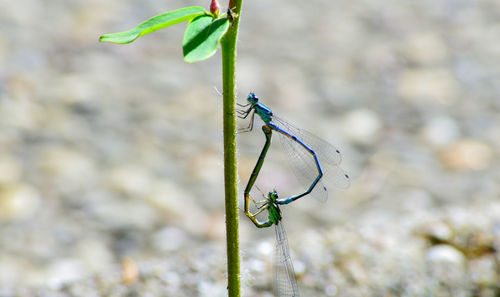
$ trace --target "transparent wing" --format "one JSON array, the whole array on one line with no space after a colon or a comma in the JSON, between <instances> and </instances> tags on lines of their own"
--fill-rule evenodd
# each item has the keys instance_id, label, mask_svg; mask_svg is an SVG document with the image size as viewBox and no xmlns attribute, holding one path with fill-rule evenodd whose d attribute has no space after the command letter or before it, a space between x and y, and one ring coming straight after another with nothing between
<instances>
[{"instance_id":1,"label":"transparent wing","mask_svg":"<svg viewBox=\"0 0 500 297\"><path fill-rule=\"evenodd\" d=\"M320 181L313 190L310 195L321 201L326 201L328 197L327 187L342 188L348 188L350 184L350 179L340 166L342 159L341 153L335 146L307 131L298 128L278 117L272 116L276 124L282 129L295 136L308 146L315 151L324 174ZM284 149L288 153L290 167L295 174L299 182L307 189L318 175L318 172L313 155L311 154L297 142L279 133L280 135L280 140Z\"/></svg>"},{"instance_id":2,"label":"transparent wing","mask_svg":"<svg viewBox=\"0 0 500 297\"><path fill-rule=\"evenodd\" d=\"M275 291L276 296L281 297L299 297L299 292L297 282L295 277L295 273L290 255L289 249L288 242L285 230L281 221L275 225L276 239L275 277Z\"/></svg>"},{"instance_id":3,"label":"transparent wing","mask_svg":"<svg viewBox=\"0 0 500 297\"><path fill-rule=\"evenodd\" d=\"M319 174L315 161L314 156L311 154L297 142L279 133L280 137L280 141L284 150L287 154L288 164L302 187L302 190L307 190ZM322 202L326 201L328 197L328 192L323 183L324 178L321 178L309 195L312 196ZM293 135L300 139L300 136L294 134L294 132L288 130L287 128L281 127ZM322 172L325 172L324 168ZM323 166L320 161L321 166Z\"/></svg>"}]
</instances>

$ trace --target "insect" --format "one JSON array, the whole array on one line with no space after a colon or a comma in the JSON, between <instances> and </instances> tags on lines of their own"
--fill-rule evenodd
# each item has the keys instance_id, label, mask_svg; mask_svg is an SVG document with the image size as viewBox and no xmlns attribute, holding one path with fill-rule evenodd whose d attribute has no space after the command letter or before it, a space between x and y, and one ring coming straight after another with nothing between
<instances>
[{"instance_id":1,"label":"insect","mask_svg":"<svg viewBox=\"0 0 500 297\"><path fill-rule=\"evenodd\" d=\"M251 215L255 220L257 227L262 228L269 227L275 224L276 241L275 260L274 264L275 286L276 296L283 297L299 297L299 291L292 262L289 249L287 236L283 224L281 211L277 202L278 200L278 194L276 191L268 192L267 198L262 201L255 202L252 198L252 202L257 206L257 211ZM268 213L268 219L264 222L259 221L256 216L266 209Z\"/></svg>"},{"instance_id":2,"label":"insect","mask_svg":"<svg viewBox=\"0 0 500 297\"><path fill-rule=\"evenodd\" d=\"M276 204L287 204L307 195L310 194L322 201L326 201L328 197L328 193L326 184L341 188L347 188L350 184L350 178L339 166L342 160L340 151L328 142L304 130L295 127L284 120L274 115L271 109L259 102L259 98L254 93L250 93L247 98L248 103L244 105L238 104L241 109L236 110L239 118L245 119L250 116L249 126L239 131L239 133L252 131L253 127L255 115L258 115L264 123L262 130L266 139L264 146L250 177L244 192L245 202L245 214L255 223L254 219L251 215L249 211L250 192L257 178L262 166L271 143L273 131L277 132L280 136L281 142L284 149L288 154L288 161L298 179L307 189L303 192L289 197L276 199Z\"/></svg>"}]
</instances>

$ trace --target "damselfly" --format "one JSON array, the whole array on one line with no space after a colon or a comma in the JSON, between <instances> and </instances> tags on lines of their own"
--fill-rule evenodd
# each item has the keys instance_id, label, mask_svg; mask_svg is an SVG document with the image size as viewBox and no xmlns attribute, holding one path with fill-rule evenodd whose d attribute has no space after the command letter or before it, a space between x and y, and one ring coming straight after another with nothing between
<instances>
[{"instance_id":1,"label":"damselfly","mask_svg":"<svg viewBox=\"0 0 500 297\"><path fill-rule=\"evenodd\" d=\"M244 105L238 104L241 109L237 109L238 117L245 119L250 115L250 121L248 126L238 132L247 132L253 130L254 119L256 114L261 118L264 123L262 127L266 140L257 162L252 172L249 180L244 192L245 200L245 214L250 217L249 212L249 206L250 192L262 167L265 158L271 143L272 131L279 133L283 147L288 154L288 160L292 168L298 179L306 188L304 192L285 198L280 198L276 200L276 204L287 204L307 195L310 194L322 201L326 201L328 197L327 185L342 188L346 188L350 185L350 181L349 177L339 166L342 160L340 151L328 142L304 130L297 128L278 117L274 115L271 109L260 103L258 98L254 93L250 93L247 98L248 103Z\"/></svg>"},{"instance_id":2,"label":"damselfly","mask_svg":"<svg viewBox=\"0 0 500 297\"><path fill-rule=\"evenodd\" d=\"M281 211L277 202L278 200L278 195L276 191L269 192L267 198L262 201L255 202L252 198L252 202L256 205L257 211L251 215L257 227L262 228L268 227L275 224L276 242L275 260L274 267L276 296L283 297L299 297L299 291L292 262L289 249L287 236L283 225ZM266 209L268 213L268 219L264 222L259 221L256 216Z\"/></svg>"}]
</instances>

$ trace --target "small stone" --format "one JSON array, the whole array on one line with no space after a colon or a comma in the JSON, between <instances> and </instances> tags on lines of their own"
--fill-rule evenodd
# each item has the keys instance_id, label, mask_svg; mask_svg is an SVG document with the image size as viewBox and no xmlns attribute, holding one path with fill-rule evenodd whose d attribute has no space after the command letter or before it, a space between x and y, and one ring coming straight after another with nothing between
<instances>
[{"instance_id":1,"label":"small stone","mask_svg":"<svg viewBox=\"0 0 500 297\"><path fill-rule=\"evenodd\" d=\"M397 87L397 91L400 96L409 101L419 101L424 100L434 102L440 104L449 104L455 101L459 90L458 84L455 78L448 70L442 69L430 69L425 68L421 69L409 69L402 73L399 79Z\"/></svg>"},{"instance_id":2,"label":"small stone","mask_svg":"<svg viewBox=\"0 0 500 297\"><path fill-rule=\"evenodd\" d=\"M115 199L109 199L93 206L93 215L95 215L99 222L110 228L136 228L144 230L151 230L157 224L158 224L161 218L157 211L154 208L140 200L132 200L125 202Z\"/></svg>"},{"instance_id":3,"label":"small stone","mask_svg":"<svg viewBox=\"0 0 500 297\"><path fill-rule=\"evenodd\" d=\"M166 181L156 181L150 190L150 191L145 197L146 201L159 212L166 222L172 224L181 224L185 229L194 234L206 236L207 232L206 228L210 226L210 219L205 212L190 194L182 189L174 183L170 183Z\"/></svg>"},{"instance_id":4,"label":"small stone","mask_svg":"<svg viewBox=\"0 0 500 297\"><path fill-rule=\"evenodd\" d=\"M41 201L39 194L32 186L24 184L14 184L12 185L4 186L0 187L0 220L5 221L14 221L32 218L39 208Z\"/></svg>"},{"instance_id":5,"label":"small stone","mask_svg":"<svg viewBox=\"0 0 500 297\"><path fill-rule=\"evenodd\" d=\"M439 221L435 221L437 222L431 222L421 227L417 232L418 233L428 238L441 241L443 242L447 242L451 240L453 235L453 232L449 226L443 222Z\"/></svg>"},{"instance_id":6,"label":"small stone","mask_svg":"<svg viewBox=\"0 0 500 297\"><path fill-rule=\"evenodd\" d=\"M92 100L92 98L96 98L95 93L94 95L95 90L92 85L87 79L80 74L68 74L60 77L60 83L55 86L51 91L56 98L62 103L66 104L70 104L83 103Z\"/></svg>"},{"instance_id":7,"label":"small stone","mask_svg":"<svg viewBox=\"0 0 500 297\"><path fill-rule=\"evenodd\" d=\"M442 39L433 32L420 32L409 36L409 41L405 42L406 47L405 51L408 57L413 61L420 64L434 64L438 63L446 58L447 54L447 48Z\"/></svg>"},{"instance_id":8,"label":"small stone","mask_svg":"<svg viewBox=\"0 0 500 297\"><path fill-rule=\"evenodd\" d=\"M39 125L41 118L43 114L39 105L34 104L30 99L36 96L32 90L33 86L23 78L11 78L8 82L6 88L6 95L20 100L2 100L2 104L0 106L0 112L2 116L0 119L0 123L2 126L2 133L6 133L10 130L5 128L24 129L30 131L32 131L40 128Z\"/></svg>"},{"instance_id":9,"label":"small stone","mask_svg":"<svg viewBox=\"0 0 500 297\"><path fill-rule=\"evenodd\" d=\"M259 259L249 259L247 263L247 267L254 272L261 273L265 273L266 271L266 263L263 261Z\"/></svg>"},{"instance_id":10,"label":"small stone","mask_svg":"<svg viewBox=\"0 0 500 297\"><path fill-rule=\"evenodd\" d=\"M375 71L383 73L388 71L389 69L393 69L397 66L398 61L396 56L394 47L393 47L385 42L370 42L370 45L365 49L364 56L364 64L369 72L373 72Z\"/></svg>"},{"instance_id":11,"label":"small stone","mask_svg":"<svg viewBox=\"0 0 500 297\"><path fill-rule=\"evenodd\" d=\"M469 296L471 294L463 295L463 293L469 285L469 280L467 277L467 273L466 269L467 263L466 257L457 249L449 245L442 244L431 247L427 252L426 258L427 262L427 273L429 280L434 282L438 286L433 290L440 290L440 288L452 288L452 292L448 296Z\"/></svg>"},{"instance_id":12,"label":"small stone","mask_svg":"<svg viewBox=\"0 0 500 297\"><path fill-rule=\"evenodd\" d=\"M194 179L198 180L202 182L207 182L215 186L219 181L223 179L223 169L221 154L210 150L205 150L193 156L191 160L190 172Z\"/></svg>"},{"instance_id":13,"label":"small stone","mask_svg":"<svg viewBox=\"0 0 500 297\"><path fill-rule=\"evenodd\" d=\"M225 286L223 284L204 281L198 283L198 289L202 296L213 297L223 296L227 294L227 290Z\"/></svg>"},{"instance_id":14,"label":"small stone","mask_svg":"<svg viewBox=\"0 0 500 297\"><path fill-rule=\"evenodd\" d=\"M119 167L114 168L108 172L107 177L108 183L110 188L122 193L128 194L132 196L141 196L146 194L150 190L152 182L151 177L148 171L142 166L127 164Z\"/></svg>"},{"instance_id":15,"label":"small stone","mask_svg":"<svg viewBox=\"0 0 500 297\"><path fill-rule=\"evenodd\" d=\"M262 241L257 247L257 251L261 254L265 256L270 256L274 252L274 248L272 243L268 241Z\"/></svg>"},{"instance_id":16,"label":"small stone","mask_svg":"<svg viewBox=\"0 0 500 297\"><path fill-rule=\"evenodd\" d=\"M22 169L18 161L11 156L7 154L2 154L0 157L0 184L7 184L16 182L21 178Z\"/></svg>"},{"instance_id":17,"label":"small stone","mask_svg":"<svg viewBox=\"0 0 500 297\"><path fill-rule=\"evenodd\" d=\"M79 190L91 185L97 175L95 173L96 167L94 161L89 156L82 152L64 147L55 146L46 148L38 155L38 166L45 178L53 182L62 192Z\"/></svg>"},{"instance_id":18,"label":"small stone","mask_svg":"<svg viewBox=\"0 0 500 297\"><path fill-rule=\"evenodd\" d=\"M431 209L432 206L434 206L432 197L428 192L422 189L417 188L415 189L410 189L406 192L404 192L405 196L404 200L402 205L404 209L410 212L413 212L419 209Z\"/></svg>"},{"instance_id":19,"label":"small stone","mask_svg":"<svg viewBox=\"0 0 500 297\"><path fill-rule=\"evenodd\" d=\"M460 246L461 250L465 253L468 258L478 258L482 257L486 255L490 255L495 253L495 239L493 235L489 232L480 229L470 228L464 228L460 230L457 230L457 234L454 239L455 239L456 246Z\"/></svg>"},{"instance_id":20,"label":"small stone","mask_svg":"<svg viewBox=\"0 0 500 297\"><path fill-rule=\"evenodd\" d=\"M17 283L24 277L23 275L27 268L25 263L26 259L20 259L20 256L16 256L8 253L3 253L0 256L0 282L4 285L11 285ZM0 293L2 290L0 287Z\"/></svg>"},{"instance_id":21,"label":"small stone","mask_svg":"<svg viewBox=\"0 0 500 297\"><path fill-rule=\"evenodd\" d=\"M490 146L483 142L472 139L462 139L448 146L439 152L439 158L443 166L449 169L456 170L479 170L484 169L490 165L493 156L493 152Z\"/></svg>"},{"instance_id":22,"label":"small stone","mask_svg":"<svg viewBox=\"0 0 500 297\"><path fill-rule=\"evenodd\" d=\"M459 267L465 265L466 259L464 255L460 251L449 245L444 244L440 244L432 247L428 250L426 258L428 262L435 264L450 264Z\"/></svg>"},{"instance_id":23,"label":"small stone","mask_svg":"<svg viewBox=\"0 0 500 297\"><path fill-rule=\"evenodd\" d=\"M100 238L92 238L88 239L80 239L77 244L75 256L84 264L84 268L90 272L95 273L109 269L113 263L114 259L113 253L105 241Z\"/></svg>"},{"instance_id":24,"label":"small stone","mask_svg":"<svg viewBox=\"0 0 500 297\"><path fill-rule=\"evenodd\" d=\"M477 259L471 260L469 266L471 278L472 276L477 283L489 284L488 283L492 284L496 283L497 279L496 268L496 259L492 256L488 256L486 257L482 257Z\"/></svg>"},{"instance_id":25,"label":"small stone","mask_svg":"<svg viewBox=\"0 0 500 297\"><path fill-rule=\"evenodd\" d=\"M306 265L303 261L297 260L293 260L293 264L295 272L297 276L300 276L304 274L306 270Z\"/></svg>"},{"instance_id":26,"label":"small stone","mask_svg":"<svg viewBox=\"0 0 500 297\"><path fill-rule=\"evenodd\" d=\"M187 240L186 233L180 229L175 227L165 227L155 234L153 243L156 248L161 251L165 251L165 252L177 250L183 246Z\"/></svg>"},{"instance_id":27,"label":"small stone","mask_svg":"<svg viewBox=\"0 0 500 297\"><path fill-rule=\"evenodd\" d=\"M343 122L345 130L349 133L346 133L353 141L361 143L367 144L371 143L376 140L376 136L382 125L378 115L371 110L367 109L360 109L349 112L345 117Z\"/></svg>"},{"instance_id":28,"label":"small stone","mask_svg":"<svg viewBox=\"0 0 500 297\"><path fill-rule=\"evenodd\" d=\"M457 140L460 136L460 128L457 122L453 118L442 116L444 117L437 117L430 120L425 126L422 131L422 135L427 142L438 147L449 144L452 142Z\"/></svg>"},{"instance_id":29,"label":"small stone","mask_svg":"<svg viewBox=\"0 0 500 297\"><path fill-rule=\"evenodd\" d=\"M327 296L336 296L338 292L338 287L333 284L327 284L325 288L325 292Z\"/></svg>"},{"instance_id":30,"label":"small stone","mask_svg":"<svg viewBox=\"0 0 500 297\"><path fill-rule=\"evenodd\" d=\"M139 276L139 273L137 265L131 258L125 258L123 259L122 260L122 269L123 267L122 278L123 282L128 285L132 284L136 282Z\"/></svg>"},{"instance_id":31,"label":"small stone","mask_svg":"<svg viewBox=\"0 0 500 297\"><path fill-rule=\"evenodd\" d=\"M57 260L49 266L48 271L48 285L54 288L58 288L65 284L65 283L75 281L83 278L85 274L82 263L79 260L71 258L64 258Z\"/></svg>"},{"instance_id":32,"label":"small stone","mask_svg":"<svg viewBox=\"0 0 500 297\"><path fill-rule=\"evenodd\" d=\"M226 235L225 230L226 232L225 225L225 217L220 213L217 213L213 214L209 214L208 217L208 221L204 229L206 230L205 235L209 238L215 240L224 240Z\"/></svg>"}]
</instances>

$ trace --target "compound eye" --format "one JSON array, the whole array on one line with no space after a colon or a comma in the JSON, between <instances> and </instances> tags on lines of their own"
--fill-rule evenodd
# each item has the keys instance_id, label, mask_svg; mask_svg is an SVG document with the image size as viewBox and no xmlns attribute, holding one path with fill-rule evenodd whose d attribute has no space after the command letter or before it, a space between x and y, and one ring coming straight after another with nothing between
<instances>
[{"instance_id":1,"label":"compound eye","mask_svg":"<svg viewBox=\"0 0 500 297\"><path fill-rule=\"evenodd\" d=\"M248 102L252 103L253 104L259 103L258 102L258 97L254 94L256 93L251 92L248 96L247 98Z\"/></svg>"}]
</instances>

